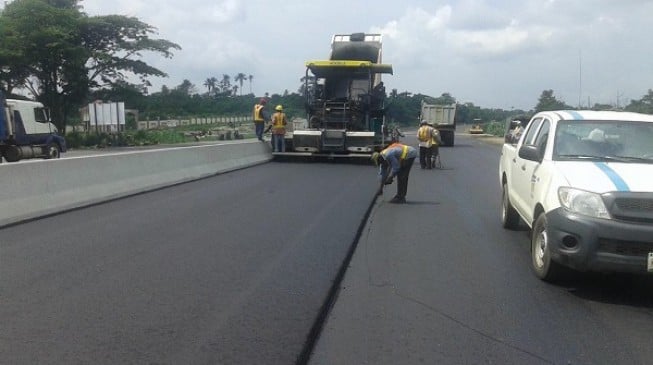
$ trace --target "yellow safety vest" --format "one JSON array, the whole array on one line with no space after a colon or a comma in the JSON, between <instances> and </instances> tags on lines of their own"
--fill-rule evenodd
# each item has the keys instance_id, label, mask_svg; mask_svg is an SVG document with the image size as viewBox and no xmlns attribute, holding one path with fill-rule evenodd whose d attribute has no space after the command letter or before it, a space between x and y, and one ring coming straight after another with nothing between
<instances>
[{"instance_id":1,"label":"yellow safety vest","mask_svg":"<svg viewBox=\"0 0 653 365\"><path fill-rule=\"evenodd\" d=\"M384 158L387 154L387 152L395 147L401 146L402 148L402 153L400 157L401 160L405 160L408 153L408 147L409 146L398 143L393 143L395 144L392 144L382 151L381 154L383 154Z\"/></svg>"},{"instance_id":2,"label":"yellow safety vest","mask_svg":"<svg viewBox=\"0 0 653 365\"><path fill-rule=\"evenodd\" d=\"M418 137L419 141L423 142L427 142L431 139L432 131L430 127L426 126L423 126L419 128L418 133Z\"/></svg>"},{"instance_id":3,"label":"yellow safety vest","mask_svg":"<svg viewBox=\"0 0 653 365\"><path fill-rule=\"evenodd\" d=\"M273 114L272 121L272 132L275 134L285 134L285 129L286 121L285 114L281 112L275 112L277 113Z\"/></svg>"},{"instance_id":4,"label":"yellow safety vest","mask_svg":"<svg viewBox=\"0 0 653 365\"><path fill-rule=\"evenodd\" d=\"M255 123L256 122L264 122L264 119L262 114L262 110L264 106L260 104L256 104L254 107L253 115Z\"/></svg>"}]
</instances>

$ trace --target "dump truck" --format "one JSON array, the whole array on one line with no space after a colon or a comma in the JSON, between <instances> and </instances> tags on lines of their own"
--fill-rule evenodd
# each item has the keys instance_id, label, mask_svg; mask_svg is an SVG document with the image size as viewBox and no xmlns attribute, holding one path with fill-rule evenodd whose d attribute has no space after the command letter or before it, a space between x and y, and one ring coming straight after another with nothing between
<instances>
[{"instance_id":1,"label":"dump truck","mask_svg":"<svg viewBox=\"0 0 653 365\"><path fill-rule=\"evenodd\" d=\"M346 35L337 34L332 37L330 59L306 61L305 89L305 103L307 123L305 127L295 128L286 135L287 152L276 152L275 155L301 155L339 157L369 157L372 153L381 149L384 144L383 130L385 121L385 90L381 75L393 73L391 64L382 64L382 35L376 34L355 33Z\"/></svg>"},{"instance_id":2,"label":"dump truck","mask_svg":"<svg viewBox=\"0 0 653 365\"><path fill-rule=\"evenodd\" d=\"M420 120L425 120L439 131L444 146L454 146L454 138L456 126L455 117L456 109L456 105L455 103L443 105L437 104L432 104L422 99L421 104Z\"/></svg>"},{"instance_id":3,"label":"dump truck","mask_svg":"<svg viewBox=\"0 0 653 365\"><path fill-rule=\"evenodd\" d=\"M64 137L59 135L56 126L50 122L48 110L41 103L34 101L11 99L6 99L4 95L0 90L0 163L3 157L7 162L15 162L22 159L41 158L59 158L61 153L66 151L66 143Z\"/></svg>"}]
</instances>

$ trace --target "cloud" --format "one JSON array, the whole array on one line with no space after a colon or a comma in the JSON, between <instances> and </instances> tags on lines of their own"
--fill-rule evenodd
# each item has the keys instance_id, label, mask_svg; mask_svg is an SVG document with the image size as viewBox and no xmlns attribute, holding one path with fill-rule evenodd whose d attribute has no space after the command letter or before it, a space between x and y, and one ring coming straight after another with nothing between
<instances>
[{"instance_id":1,"label":"cloud","mask_svg":"<svg viewBox=\"0 0 653 365\"><path fill-rule=\"evenodd\" d=\"M328 57L331 34L365 31L384 34L383 62L394 64L395 75L384 78L387 88L437 96L447 91L462 101L470 101L482 106L528 108L534 106L542 90L551 89L571 105L588 98L596 102L608 103L618 94L625 98L637 99L653 86L648 52L653 25L647 15L653 13L653 3L649 0L408 0L383 4L345 0L289 0L277 3L261 0L178 1L132 0L85 0L82 4L89 14L120 14L134 16L158 28L160 37L180 44L184 48L171 60L147 56L146 60L170 74L170 78L153 80L154 85L178 86L184 78L199 85L208 77L241 72L254 75L253 90L257 95L297 90L306 60Z\"/></svg>"}]
</instances>

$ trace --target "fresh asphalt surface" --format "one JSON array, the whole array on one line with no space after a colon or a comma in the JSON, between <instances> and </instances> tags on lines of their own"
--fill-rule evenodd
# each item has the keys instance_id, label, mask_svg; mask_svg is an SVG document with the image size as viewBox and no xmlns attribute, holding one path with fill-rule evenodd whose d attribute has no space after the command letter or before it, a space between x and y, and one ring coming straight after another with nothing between
<instances>
[{"instance_id":1,"label":"fresh asphalt surface","mask_svg":"<svg viewBox=\"0 0 653 365\"><path fill-rule=\"evenodd\" d=\"M0 364L293 364L303 349L311 329L372 201L376 178L373 167L356 165L267 163L262 165L6 228L0 230Z\"/></svg>"},{"instance_id":2,"label":"fresh asphalt surface","mask_svg":"<svg viewBox=\"0 0 653 365\"><path fill-rule=\"evenodd\" d=\"M372 212L345 276L337 299L314 350L309 364L653 364L653 281L651 277L585 274L559 285L551 285L538 280L530 271L529 230L508 231L501 228L499 220L500 194L498 168L500 147L493 138L493 145L470 138L459 138L455 148L441 148L445 169L434 171L416 169L411 174L407 205L398 206L387 203L388 197L378 202Z\"/></svg>"},{"instance_id":3,"label":"fresh asphalt surface","mask_svg":"<svg viewBox=\"0 0 653 365\"><path fill-rule=\"evenodd\" d=\"M441 148L445 170L420 170L416 164L411 173L407 205L388 205L396 186L388 187L384 196L374 200L375 174L373 167L341 164L269 163L246 169L0 229L0 364L291 364L308 359L313 364L650 364L653 357L653 281L649 278L614 275L583 275L558 285L545 284L530 274L527 230L505 231L498 222L500 195L497 172L500 146L459 134L455 148ZM332 285L352 248L356 248L325 321L318 321ZM321 329L319 339L311 336Z\"/></svg>"}]
</instances>

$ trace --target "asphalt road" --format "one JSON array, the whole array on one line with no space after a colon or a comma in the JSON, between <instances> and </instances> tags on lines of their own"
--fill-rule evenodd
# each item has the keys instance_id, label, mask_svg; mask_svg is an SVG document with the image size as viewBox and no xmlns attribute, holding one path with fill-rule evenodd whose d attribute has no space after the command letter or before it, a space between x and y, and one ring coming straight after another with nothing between
<instances>
[{"instance_id":1,"label":"asphalt road","mask_svg":"<svg viewBox=\"0 0 653 365\"><path fill-rule=\"evenodd\" d=\"M0 364L293 364L302 351L321 307L373 199L375 172L371 166L324 164L291 164L269 163L263 165L22 224L0 229Z\"/></svg>"},{"instance_id":2,"label":"asphalt road","mask_svg":"<svg viewBox=\"0 0 653 365\"><path fill-rule=\"evenodd\" d=\"M530 272L527 230L505 231L499 224L500 190L497 173L500 146L463 135L457 137L455 148L441 148L444 171L412 168L407 205L388 205L394 186L376 202L368 219L365 212L373 201L374 169L360 165L270 163L2 229L0 233L0 364L294 364L312 342L311 329L323 329L309 361L316 364L650 364L653 357L653 281L649 278L614 275L583 275L558 285L542 283ZM362 226L361 235L335 301L325 322L316 322L332 285Z\"/></svg>"},{"instance_id":3,"label":"asphalt road","mask_svg":"<svg viewBox=\"0 0 653 365\"><path fill-rule=\"evenodd\" d=\"M341 286L340 292L312 356L310 364L649 364L653 363L653 278L618 275L583 274L555 286L536 279L530 270L529 233L527 229L508 231L501 228L499 217L500 193L498 172L499 146L494 139L458 138L456 148L442 150L445 171L416 170L412 172L407 205L398 207L379 200L373 210Z\"/></svg>"}]
</instances>

